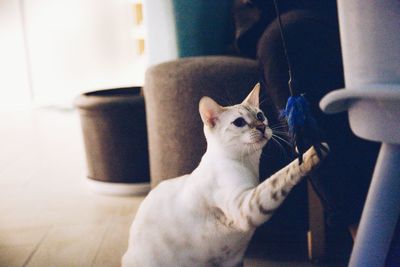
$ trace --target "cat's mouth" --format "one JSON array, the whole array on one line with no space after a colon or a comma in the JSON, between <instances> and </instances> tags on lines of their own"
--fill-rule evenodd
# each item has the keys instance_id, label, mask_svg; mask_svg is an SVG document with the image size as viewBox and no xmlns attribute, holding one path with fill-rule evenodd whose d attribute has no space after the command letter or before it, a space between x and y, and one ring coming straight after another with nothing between
<instances>
[{"instance_id":1,"label":"cat's mouth","mask_svg":"<svg viewBox=\"0 0 400 267\"><path fill-rule=\"evenodd\" d=\"M255 146L254 145L260 148L262 148L269 140L269 138L265 136L260 136L256 141L255 139L252 143L248 144L251 145Z\"/></svg>"},{"instance_id":2,"label":"cat's mouth","mask_svg":"<svg viewBox=\"0 0 400 267\"><path fill-rule=\"evenodd\" d=\"M259 149L262 149L272 137L272 131L268 128L266 128L264 133L257 132L259 133L257 134L253 134L251 138L251 142L250 142L246 144L250 146L257 150Z\"/></svg>"},{"instance_id":3,"label":"cat's mouth","mask_svg":"<svg viewBox=\"0 0 400 267\"><path fill-rule=\"evenodd\" d=\"M256 144L260 144L265 145L272 137L272 131L270 129L266 129L264 134L259 137L254 143Z\"/></svg>"}]
</instances>

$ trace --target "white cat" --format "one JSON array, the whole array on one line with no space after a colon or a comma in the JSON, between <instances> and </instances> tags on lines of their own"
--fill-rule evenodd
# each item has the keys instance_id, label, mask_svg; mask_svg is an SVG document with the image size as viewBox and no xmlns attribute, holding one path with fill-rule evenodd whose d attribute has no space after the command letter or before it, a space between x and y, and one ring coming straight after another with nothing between
<instances>
[{"instance_id":1,"label":"white cat","mask_svg":"<svg viewBox=\"0 0 400 267\"><path fill-rule=\"evenodd\" d=\"M306 175L317 166L320 161L314 149L309 149L304 155L304 161L301 165L295 160L259 185L259 164L262 148L273 135L267 120L259 108L259 87L258 83L241 104L224 108L208 97L202 97L198 108L204 124L204 131L207 141L207 150L197 168L190 174L164 181L151 191L141 204L130 230L129 247L122 260L122 266L127 267L168 266L241 266L246 248L256 228L270 218L286 197L290 190Z\"/></svg>"}]
</instances>

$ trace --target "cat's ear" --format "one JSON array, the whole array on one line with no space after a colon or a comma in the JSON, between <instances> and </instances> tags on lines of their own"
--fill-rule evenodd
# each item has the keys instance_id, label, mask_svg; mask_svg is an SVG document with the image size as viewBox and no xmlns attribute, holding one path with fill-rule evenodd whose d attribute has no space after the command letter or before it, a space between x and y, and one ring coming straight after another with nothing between
<instances>
[{"instance_id":1,"label":"cat's ear","mask_svg":"<svg viewBox=\"0 0 400 267\"><path fill-rule=\"evenodd\" d=\"M223 107L221 106L212 99L209 97L202 97L199 103L199 110L203 123L211 128L215 126L219 116L223 111Z\"/></svg>"},{"instance_id":2,"label":"cat's ear","mask_svg":"<svg viewBox=\"0 0 400 267\"><path fill-rule=\"evenodd\" d=\"M243 104L248 104L252 106L259 107L259 101L260 85L261 84L257 83L249 94L242 103Z\"/></svg>"}]
</instances>

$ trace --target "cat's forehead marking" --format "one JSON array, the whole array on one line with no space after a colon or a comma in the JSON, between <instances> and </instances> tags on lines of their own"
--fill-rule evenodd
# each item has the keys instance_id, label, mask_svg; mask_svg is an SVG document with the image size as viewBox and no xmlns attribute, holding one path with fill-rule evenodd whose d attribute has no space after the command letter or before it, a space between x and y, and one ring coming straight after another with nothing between
<instances>
[{"instance_id":1,"label":"cat's forehead marking","mask_svg":"<svg viewBox=\"0 0 400 267\"><path fill-rule=\"evenodd\" d=\"M254 112L253 108L251 106L247 105L242 105L243 108L247 110L247 111L251 113Z\"/></svg>"},{"instance_id":2,"label":"cat's forehead marking","mask_svg":"<svg viewBox=\"0 0 400 267\"><path fill-rule=\"evenodd\" d=\"M257 113L261 110L257 107L252 106L248 105L244 105L245 108L248 112L256 114Z\"/></svg>"},{"instance_id":3,"label":"cat's forehead marking","mask_svg":"<svg viewBox=\"0 0 400 267\"><path fill-rule=\"evenodd\" d=\"M235 110L241 115L246 115L250 113L250 114L257 113L257 110L254 108L248 105L239 104L241 105L235 105Z\"/></svg>"},{"instance_id":4,"label":"cat's forehead marking","mask_svg":"<svg viewBox=\"0 0 400 267\"><path fill-rule=\"evenodd\" d=\"M260 111L256 108L248 105L241 105L241 110L245 112L246 117L250 117L248 118L252 120L256 119L256 114Z\"/></svg>"}]
</instances>

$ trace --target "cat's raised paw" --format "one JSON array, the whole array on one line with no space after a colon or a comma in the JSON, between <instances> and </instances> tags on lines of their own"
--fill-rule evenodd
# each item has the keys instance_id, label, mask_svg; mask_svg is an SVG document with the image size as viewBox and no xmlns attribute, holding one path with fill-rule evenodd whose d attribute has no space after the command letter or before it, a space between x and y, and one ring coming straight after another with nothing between
<instances>
[{"instance_id":1,"label":"cat's raised paw","mask_svg":"<svg viewBox=\"0 0 400 267\"><path fill-rule=\"evenodd\" d=\"M302 167L302 172L307 173L311 171L320 164L321 160L323 160L328 155L329 151L329 147L327 143L322 143L320 147L320 153L318 154L317 150L313 147L307 150L303 157L304 161L303 162L300 166Z\"/></svg>"}]
</instances>

